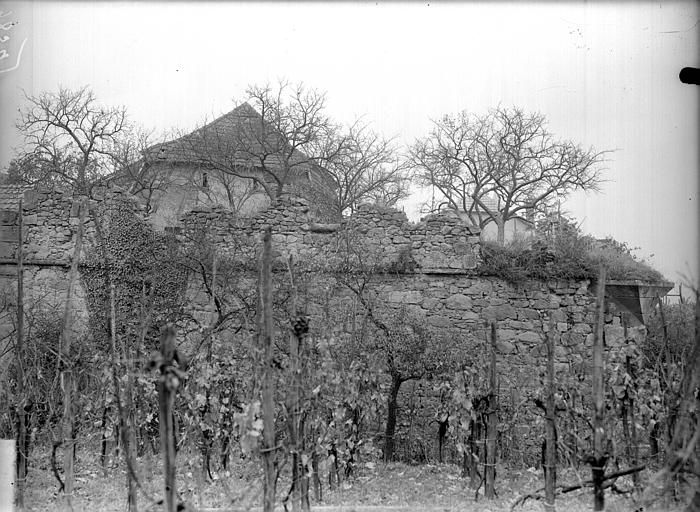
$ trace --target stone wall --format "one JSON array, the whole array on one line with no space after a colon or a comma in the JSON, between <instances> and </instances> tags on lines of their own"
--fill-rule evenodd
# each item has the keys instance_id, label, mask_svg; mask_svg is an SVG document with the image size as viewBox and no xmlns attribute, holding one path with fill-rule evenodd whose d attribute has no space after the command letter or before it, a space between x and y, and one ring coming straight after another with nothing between
<instances>
[{"instance_id":1,"label":"stone wall","mask_svg":"<svg viewBox=\"0 0 700 512\"><path fill-rule=\"evenodd\" d=\"M498 360L500 391L505 403L518 404L526 391L536 386L544 367L545 335L550 317L554 320L557 338L556 369L559 374L587 374L595 312L595 296L590 282L528 282L515 286L495 277L479 275L480 250L478 229L471 227L457 217L445 214L428 216L418 223L409 223L404 213L393 209L363 206L353 215L335 224L317 222L309 213L309 205L302 199L285 195L266 210L251 217L242 218L222 208L196 209L182 218L184 244L206 235L223 253L256 266L261 232L269 226L277 260L286 262L289 256L320 274L340 271L347 256L364 267L370 275L368 291L389 308L401 308L436 331L456 334L467 332L484 337L490 320L498 323ZM31 301L45 300L58 307L65 299L67 276L80 211L77 200L59 192L26 191L23 215L27 297ZM434 461L437 448L437 420L441 396L428 381L405 382L401 392L397 451L411 458L420 452ZM523 460L530 464L536 457L537 435L527 431L533 413L531 404L527 404L528 411L513 432L521 437ZM10 241L6 241L0 268L0 285L11 298L16 285L15 254ZM612 349L624 342L620 313L609 303L605 326L607 346ZM110 202L127 196L119 191L106 191L91 206L108 209ZM74 307L82 322L88 317L82 288L78 290ZM95 227L89 219L86 224L86 249L94 248ZM205 311L207 307L193 292L190 308ZM644 326L631 330L631 337L644 336ZM454 440L448 438L448 453L455 457ZM417 439L427 440L427 446L415 445Z\"/></svg>"},{"instance_id":2,"label":"stone wall","mask_svg":"<svg viewBox=\"0 0 700 512\"><path fill-rule=\"evenodd\" d=\"M404 308L411 318L420 320L437 332L454 333L456 341L465 332L485 338L488 325L495 320L498 328L497 354L500 391L505 409L516 407L529 392L537 388L544 371L546 349L545 340L551 316L556 332L555 368L558 375L589 375L595 318L595 290L590 281L547 282L531 281L513 285L497 277L478 275L479 247L478 230L449 215L431 215L416 223L409 223L403 211L365 206L339 224L319 224L310 217L304 200L285 196L268 210L251 219L243 219L221 209L191 211L183 220L186 235L208 233L222 251L238 258L252 258L255 252L244 253L241 247L259 247L260 232L269 226L272 233L273 251L281 262L293 255L297 261L318 262L315 269L335 271L333 260L344 252L357 255L373 274L366 290L377 300L391 308ZM397 453L408 458L436 458L440 394L429 381L410 381L403 384L399 399L400 409L397 436ZM534 404L526 402L518 423L510 428L508 450L519 450L523 463L534 464L537 460L541 433L533 433L529 424L535 417ZM607 348L613 350L625 343L620 313L612 303L607 305L605 331ZM646 334L643 325L629 329L628 339L638 339ZM446 458L456 458L454 440L447 437Z\"/></svg>"},{"instance_id":3,"label":"stone wall","mask_svg":"<svg viewBox=\"0 0 700 512\"><path fill-rule=\"evenodd\" d=\"M288 196L284 196L265 210L250 218L242 217L222 208L209 208L194 210L182 218L185 234L209 233L223 252L243 258L251 258L251 253L241 252L241 248L256 246L262 230L267 227L271 228L273 249L282 261L291 255L298 259L318 259L337 255L345 246L355 247L371 260L371 264L431 273L452 273L475 270L479 260L479 230L462 222L458 217L446 214L428 216L418 223L410 223L404 213L391 208L361 206L356 213L336 224L318 223L309 215L309 206L304 199Z\"/></svg>"},{"instance_id":4,"label":"stone wall","mask_svg":"<svg viewBox=\"0 0 700 512\"><path fill-rule=\"evenodd\" d=\"M68 285L68 274L75 243L81 205L85 204L95 211L107 208L116 201L125 200L138 212L141 207L124 192L117 189L96 191L92 200L88 203L83 197L75 197L68 193L52 190L29 189L21 193L22 203L22 246L24 273L25 307L27 314L39 315L43 310L47 317L56 320L62 316ZM6 209L9 205L0 204L0 214L4 223L5 236L0 241L0 291L6 300L7 308L13 311L16 307L17 273L17 257L19 222L17 210ZM73 328L76 334L84 333L87 327L87 306L82 282L79 278L72 298ZM86 211L81 259L85 258L86 251L95 250L95 227L90 215ZM14 330L13 317L3 317L0 333Z\"/></svg>"}]
</instances>

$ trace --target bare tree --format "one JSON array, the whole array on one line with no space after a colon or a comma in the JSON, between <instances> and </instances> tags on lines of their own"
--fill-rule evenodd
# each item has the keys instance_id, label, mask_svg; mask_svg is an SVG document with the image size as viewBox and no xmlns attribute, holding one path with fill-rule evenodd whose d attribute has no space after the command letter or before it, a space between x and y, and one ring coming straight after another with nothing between
<instances>
[{"instance_id":1,"label":"bare tree","mask_svg":"<svg viewBox=\"0 0 700 512\"><path fill-rule=\"evenodd\" d=\"M74 296L85 231L88 206L87 198L95 185L104 184L117 176L134 154L134 135L128 122L125 107L109 108L99 105L92 91L85 87L74 91L62 87L57 93L46 92L36 96L26 96L27 106L21 113L17 126L24 137L26 154L19 156L20 176L23 167L30 172L24 176L25 181L57 186L71 190L79 199L79 213L70 268L58 349L58 354L63 400L62 432L59 444L63 445L65 481L61 483L65 509L71 509L74 480L75 413L73 368L75 364Z\"/></svg>"},{"instance_id":2,"label":"bare tree","mask_svg":"<svg viewBox=\"0 0 700 512\"><path fill-rule=\"evenodd\" d=\"M410 152L410 161L421 183L436 190L442 198L437 207L448 207L465 213L473 224L482 228L493 221L498 227L498 241L504 243L506 221L553 202L577 190L598 190L602 180L599 164L604 161L605 151L585 150L571 141L557 141L548 130L545 117L538 113L528 114L517 108L507 109L498 107L482 117L464 112L454 115L448 115L435 122L431 133L414 144Z\"/></svg>"},{"instance_id":3,"label":"bare tree","mask_svg":"<svg viewBox=\"0 0 700 512\"><path fill-rule=\"evenodd\" d=\"M81 194L89 194L92 185L104 182L123 161L124 153L123 143L130 128L124 106L109 108L99 105L93 92L86 87L74 91L62 87L57 93L46 92L36 96L26 96L27 106L21 113L17 127L24 137L26 152L19 157L18 166L31 167L33 174L28 177L35 182L45 182L63 185Z\"/></svg>"},{"instance_id":4,"label":"bare tree","mask_svg":"<svg viewBox=\"0 0 700 512\"><path fill-rule=\"evenodd\" d=\"M146 212L151 213L157 208L160 197L167 192L168 188L173 182L173 174L162 166L157 165L157 159L155 154L148 149L153 145L154 133L132 126L115 148L113 154L114 168L109 177L109 181L122 186L130 193L139 197L143 202Z\"/></svg>"},{"instance_id":5,"label":"bare tree","mask_svg":"<svg viewBox=\"0 0 700 512\"><path fill-rule=\"evenodd\" d=\"M293 86L282 81L277 87L251 85L246 92L248 100L229 113L170 143L156 149L170 153L171 157L197 164L206 169L218 170L243 180L251 180L259 184L271 199L279 196L291 182L297 179L311 180L310 175L316 173L327 142L327 138L335 129L325 112L325 95L301 85Z\"/></svg>"},{"instance_id":6,"label":"bare tree","mask_svg":"<svg viewBox=\"0 0 700 512\"><path fill-rule=\"evenodd\" d=\"M323 162L323 168L330 176L334 182L334 208L339 213L354 211L360 203L366 202L388 206L394 206L398 201L407 197L409 181L407 173L407 164L400 160L394 141L386 139L358 121L337 137L337 141L332 147L333 151Z\"/></svg>"},{"instance_id":7,"label":"bare tree","mask_svg":"<svg viewBox=\"0 0 700 512\"><path fill-rule=\"evenodd\" d=\"M171 160L195 164L223 187L231 207L235 207L261 189L272 200L284 192L300 192L317 205L321 203L336 214L351 210L363 201L376 202L392 205L407 195L406 165L400 163L392 140L386 140L359 121L345 128L327 115L325 94L300 84L281 82L276 87L253 85L246 90L247 100L228 113L171 142L152 148Z\"/></svg>"}]
</instances>

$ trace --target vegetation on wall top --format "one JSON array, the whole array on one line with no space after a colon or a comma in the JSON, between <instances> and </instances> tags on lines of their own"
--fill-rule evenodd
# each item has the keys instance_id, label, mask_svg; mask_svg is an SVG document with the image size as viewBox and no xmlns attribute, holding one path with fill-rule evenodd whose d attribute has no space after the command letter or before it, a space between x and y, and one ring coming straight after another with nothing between
<instances>
[{"instance_id":1,"label":"vegetation on wall top","mask_svg":"<svg viewBox=\"0 0 700 512\"><path fill-rule=\"evenodd\" d=\"M579 227L570 219L558 215L546 217L538 223L533 238L526 240L516 240L506 244L500 244L496 242L482 242L482 261L478 269L479 275L496 276L516 283L528 279L556 280L585 279L595 278L601 265L605 267L609 280L639 280L647 282L665 281L664 276L645 262L633 255L633 248L612 238L598 239L582 233Z\"/></svg>"}]
</instances>

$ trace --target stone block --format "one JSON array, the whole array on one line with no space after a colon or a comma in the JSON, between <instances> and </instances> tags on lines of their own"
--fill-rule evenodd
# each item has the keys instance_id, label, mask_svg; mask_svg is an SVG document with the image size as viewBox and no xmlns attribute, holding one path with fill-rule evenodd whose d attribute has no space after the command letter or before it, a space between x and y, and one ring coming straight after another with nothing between
<instances>
[{"instance_id":1,"label":"stone block","mask_svg":"<svg viewBox=\"0 0 700 512\"><path fill-rule=\"evenodd\" d=\"M393 291L388 294L388 300L389 302L405 304L419 304L423 301L423 297L421 293L417 291Z\"/></svg>"},{"instance_id":2,"label":"stone block","mask_svg":"<svg viewBox=\"0 0 700 512\"><path fill-rule=\"evenodd\" d=\"M565 311L561 309L557 309L551 312L550 313L550 318L554 321L559 323L566 322L567 322L567 316Z\"/></svg>"},{"instance_id":3,"label":"stone block","mask_svg":"<svg viewBox=\"0 0 700 512\"><path fill-rule=\"evenodd\" d=\"M19 233L19 227L15 225L16 226L0 226L0 242L8 242L17 241Z\"/></svg>"},{"instance_id":4,"label":"stone block","mask_svg":"<svg viewBox=\"0 0 700 512\"><path fill-rule=\"evenodd\" d=\"M526 331L517 335L516 339L525 343L540 343L543 339L541 334L531 331Z\"/></svg>"},{"instance_id":5,"label":"stone block","mask_svg":"<svg viewBox=\"0 0 700 512\"><path fill-rule=\"evenodd\" d=\"M14 210L0 210L0 225L13 225L17 223L18 213Z\"/></svg>"},{"instance_id":6,"label":"stone block","mask_svg":"<svg viewBox=\"0 0 700 512\"><path fill-rule=\"evenodd\" d=\"M38 217L35 213L31 215L25 215L23 219L23 224L26 226L30 226L37 225L38 223Z\"/></svg>"},{"instance_id":7,"label":"stone block","mask_svg":"<svg viewBox=\"0 0 700 512\"><path fill-rule=\"evenodd\" d=\"M512 343L508 341L499 339L496 344L497 351L502 354L513 354L516 350L516 346Z\"/></svg>"},{"instance_id":8,"label":"stone block","mask_svg":"<svg viewBox=\"0 0 700 512\"><path fill-rule=\"evenodd\" d=\"M435 327L442 328L448 328L452 326L454 322L447 317L439 315L432 315L434 316L429 316L427 320L429 324Z\"/></svg>"},{"instance_id":9,"label":"stone block","mask_svg":"<svg viewBox=\"0 0 700 512\"><path fill-rule=\"evenodd\" d=\"M0 258L5 259L11 259L16 258L17 254L16 251L17 247L17 243L5 242L0 242Z\"/></svg>"},{"instance_id":10,"label":"stone block","mask_svg":"<svg viewBox=\"0 0 700 512\"><path fill-rule=\"evenodd\" d=\"M590 324L586 323L578 323L573 326L572 331L576 333L587 334L592 332L592 329Z\"/></svg>"},{"instance_id":11,"label":"stone block","mask_svg":"<svg viewBox=\"0 0 700 512\"><path fill-rule=\"evenodd\" d=\"M517 319L521 320L528 319L536 320L540 319L539 312L533 309L527 308L522 308L517 310Z\"/></svg>"},{"instance_id":12,"label":"stone block","mask_svg":"<svg viewBox=\"0 0 700 512\"><path fill-rule=\"evenodd\" d=\"M489 320L504 320L508 318L513 319L517 319L518 316L516 310L509 304L502 304L504 305L492 306L487 307L482 310L482 318Z\"/></svg>"},{"instance_id":13,"label":"stone block","mask_svg":"<svg viewBox=\"0 0 700 512\"><path fill-rule=\"evenodd\" d=\"M421 305L424 309L431 310L438 309L441 304L441 302L435 298L430 297L425 299L424 299Z\"/></svg>"},{"instance_id":14,"label":"stone block","mask_svg":"<svg viewBox=\"0 0 700 512\"><path fill-rule=\"evenodd\" d=\"M476 282L464 290L463 293L469 295L479 295L488 294L492 292L493 288L491 281L476 281Z\"/></svg>"},{"instance_id":15,"label":"stone block","mask_svg":"<svg viewBox=\"0 0 700 512\"><path fill-rule=\"evenodd\" d=\"M445 302L446 307L450 309L454 309L469 310L472 306L472 302L470 298L465 295L461 294L454 294L449 297Z\"/></svg>"},{"instance_id":16,"label":"stone block","mask_svg":"<svg viewBox=\"0 0 700 512\"><path fill-rule=\"evenodd\" d=\"M476 322L477 321L481 318L479 314L475 312L466 310L467 311L461 311L460 318L463 320L472 321Z\"/></svg>"}]
</instances>

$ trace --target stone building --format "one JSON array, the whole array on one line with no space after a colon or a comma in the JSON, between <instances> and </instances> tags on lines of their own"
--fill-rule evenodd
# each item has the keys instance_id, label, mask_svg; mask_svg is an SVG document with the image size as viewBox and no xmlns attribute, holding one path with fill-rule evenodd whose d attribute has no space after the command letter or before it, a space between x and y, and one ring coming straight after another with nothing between
<instances>
[{"instance_id":1,"label":"stone building","mask_svg":"<svg viewBox=\"0 0 700 512\"><path fill-rule=\"evenodd\" d=\"M526 238L531 235L534 227L534 211L530 208L525 210L524 215L517 215L512 217L505 222L504 229L504 241L507 242ZM466 211L471 211L473 220L482 219L486 221L481 230L481 237L485 240L497 240L498 234L498 226L488 215L485 210L472 202L469 202L465 205L464 210L447 210L451 213L461 218L466 222L471 222L470 218ZM499 206L497 198L488 195L481 198L481 200L488 209L492 211L499 211Z\"/></svg>"},{"instance_id":2,"label":"stone building","mask_svg":"<svg viewBox=\"0 0 700 512\"><path fill-rule=\"evenodd\" d=\"M139 163L146 168L140 172L145 178L139 194L150 206L152 223L159 228L177 226L181 215L198 207L220 205L244 215L249 215L266 207L270 201L270 195L259 182L243 176L254 176L265 181L273 191L275 185L269 175L260 170L263 165L272 172L285 177L286 188L312 201L321 210L332 201L333 183L313 159L297 150L289 150L285 144L272 135L273 131L254 108L247 103L243 103L230 112L186 135L148 148L145 158ZM234 171L235 175L225 169Z\"/></svg>"}]
</instances>

